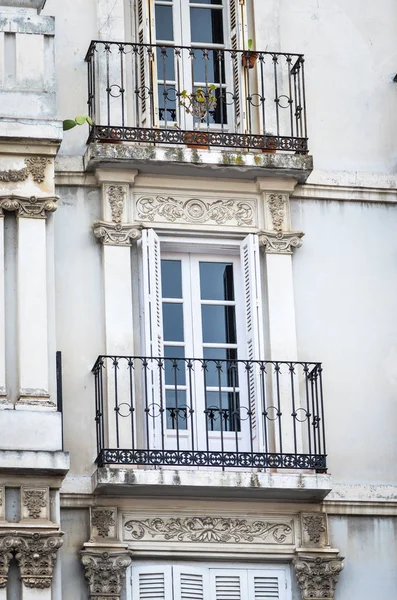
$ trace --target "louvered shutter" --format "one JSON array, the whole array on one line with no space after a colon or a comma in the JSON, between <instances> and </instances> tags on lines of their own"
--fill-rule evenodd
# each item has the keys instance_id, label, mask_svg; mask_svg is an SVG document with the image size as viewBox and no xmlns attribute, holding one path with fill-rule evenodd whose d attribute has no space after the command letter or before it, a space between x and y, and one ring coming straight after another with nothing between
<instances>
[{"instance_id":1,"label":"louvered shutter","mask_svg":"<svg viewBox=\"0 0 397 600\"><path fill-rule=\"evenodd\" d=\"M199 568L175 566L173 569L174 593L174 600L210 600L209 583L209 573L208 568Z\"/></svg>"},{"instance_id":2,"label":"louvered shutter","mask_svg":"<svg viewBox=\"0 0 397 600\"><path fill-rule=\"evenodd\" d=\"M287 582L285 570L279 569L252 570L254 569L248 571L248 585L249 589L248 600L287 600Z\"/></svg>"},{"instance_id":3,"label":"louvered shutter","mask_svg":"<svg viewBox=\"0 0 397 600\"><path fill-rule=\"evenodd\" d=\"M264 328L262 313L261 277L260 266L260 256L258 236L250 233L242 242L240 247L244 292L246 341L246 351L244 356L240 355L240 358L251 360L264 360L264 344L263 340ZM263 437L262 406L260 374L260 370L257 364L252 364L249 372L249 380L248 399L251 412L252 430L253 439L255 444L254 451L261 451Z\"/></svg>"},{"instance_id":4,"label":"louvered shutter","mask_svg":"<svg viewBox=\"0 0 397 600\"><path fill-rule=\"evenodd\" d=\"M157 93L157 86L155 80L156 71L155 66L156 57L154 48L140 46L134 63L134 67L137 71L134 83L134 87L138 84L138 96L136 121L140 127L144 127L148 128L153 127L155 111L154 97ZM153 0L135 0L135 20L136 42L139 44L153 44L155 39L154 30L154 7Z\"/></svg>"},{"instance_id":5,"label":"louvered shutter","mask_svg":"<svg viewBox=\"0 0 397 600\"><path fill-rule=\"evenodd\" d=\"M247 573L245 570L231 569L210 569L210 576L211 600L247 600Z\"/></svg>"},{"instance_id":6,"label":"louvered shutter","mask_svg":"<svg viewBox=\"0 0 397 600\"><path fill-rule=\"evenodd\" d=\"M143 297L144 341L145 357L161 358L164 354L163 345L163 331L162 308L160 240L153 229L147 229L142 232L142 263ZM150 439L148 441L150 449L157 449L161 447L161 437L162 433L161 420L163 414L160 409L164 407L165 400L164 395L164 370L158 360L148 360L147 371L148 376L144 381L144 408L148 408L148 426Z\"/></svg>"},{"instance_id":7,"label":"louvered shutter","mask_svg":"<svg viewBox=\"0 0 397 600\"><path fill-rule=\"evenodd\" d=\"M172 587L172 574L171 567L163 566L152 566L148 567L132 567L132 600L173 600Z\"/></svg>"},{"instance_id":8,"label":"louvered shutter","mask_svg":"<svg viewBox=\"0 0 397 600\"><path fill-rule=\"evenodd\" d=\"M234 107L235 109L234 122L238 132L245 133L245 118L244 114L245 106L244 102L245 94L245 86L242 67L241 54L236 51L246 48L246 29L245 6L238 0L229 0L230 36L231 47L236 53L232 61L232 90L235 100Z\"/></svg>"}]
</instances>

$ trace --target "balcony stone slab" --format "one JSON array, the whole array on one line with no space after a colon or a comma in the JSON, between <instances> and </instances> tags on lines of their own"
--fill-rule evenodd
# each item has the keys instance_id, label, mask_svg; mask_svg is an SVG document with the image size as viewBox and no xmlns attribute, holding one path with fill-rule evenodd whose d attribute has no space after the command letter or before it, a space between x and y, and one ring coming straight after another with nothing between
<instances>
[{"instance_id":1,"label":"balcony stone slab","mask_svg":"<svg viewBox=\"0 0 397 600\"><path fill-rule=\"evenodd\" d=\"M99 168L135 169L142 173L161 174L172 176L205 177L243 179L253 180L265 177L294 179L301 183L306 181L313 169L313 159L311 155L281 153L266 153L250 151L242 151L224 150L216 148L206 149L195 149L184 146L176 147L165 147L124 142L112 143L103 143L99 142L88 145L84 158L84 164L85 170L90 171Z\"/></svg>"},{"instance_id":2,"label":"balcony stone slab","mask_svg":"<svg viewBox=\"0 0 397 600\"><path fill-rule=\"evenodd\" d=\"M61 451L39 451L17 450L0 450L0 475L38 475L63 476L68 472L70 465L69 453Z\"/></svg>"},{"instance_id":3,"label":"balcony stone slab","mask_svg":"<svg viewBox=\"0 0 397 600\"><path fill-rule=\"evenodd\" d=\"M322 474L295 472L247 472L203 470L161 469L125 468L103 467L96 470L92 478L93 491L99 494L134 496L155 496L207 498L226 498L273 499L291 501L317 502L322 500L328 495L332 488L332 479L330 475Z\"/></svg>"}]
</instances>

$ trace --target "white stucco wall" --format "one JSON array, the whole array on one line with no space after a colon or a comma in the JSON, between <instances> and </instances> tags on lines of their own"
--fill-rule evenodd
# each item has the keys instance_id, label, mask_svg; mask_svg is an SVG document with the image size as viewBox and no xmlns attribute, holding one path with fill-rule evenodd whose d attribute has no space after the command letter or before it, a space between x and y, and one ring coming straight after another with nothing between
<instances>
[{"instance_id":1,"label":"white stucco wall","mask_svg":"<svg viewBox=\"0 0 397 600\"><path fill-rule=\"evenodd\" d=\"M324 389L327 439L330 471L336 481L371 483L391 483L397 480L397 447L395 441L395 426L397 415L395 396L397 377L397 323L395 317L397 301L397 281L395 275L397 248L397 211L395 205L316 201L294 201L292 205L292 227L305 232L303 247L294 254L293 263L297 323L298 352L301 359L323 361Z\"/></svg>"}]
</instances>

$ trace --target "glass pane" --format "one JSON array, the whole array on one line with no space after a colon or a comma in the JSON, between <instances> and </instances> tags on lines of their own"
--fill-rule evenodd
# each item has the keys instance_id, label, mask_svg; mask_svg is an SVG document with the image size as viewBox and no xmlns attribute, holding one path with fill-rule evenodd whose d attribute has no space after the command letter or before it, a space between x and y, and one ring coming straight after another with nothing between
<instances>
[{"instance_id":1,"label":"glass pane","mask_svg":"<svg viewBox=\"0 0 397 600\"><path fill-rule=\"evenodd\" d=\"M184 347L178 346L164 346L165 368L165 384L175 386L186 384L186 380L185 361L181 360L179 361L174 359L180 358L184 358L185 354Z\"/></svg>"},{"instance_id":2,"label":"glass pane","mask_svg":"<svg viewBox=\"0 0 397 600\"><path fill-rule=\"evenodd\" d=\"M173 260L161 260L162 291L162 298L182 298L182 284L181 265L181 261Z\"/></svg>"},{"instance_id":3,"label":"glass pane","mask_svg":"<svg viewBox=\"0 0 397 600\"><path fill-rule=\"evenodd\" d=\"M239 398L239 394L231 392L223 392L220 394L217 392L210 392L206 391L206 409L207 427L209 431L221 431L221 423L223 431L240 431Z\"/></svg>"},{"instance_id":4,"label":"glass pane","mask_svg":"<svg viewBox=\"0 0 397 600\"><path fill-rule=\"evenodd\" d=\"M169 41L173 41L173 21L172 6L156 5L155 10L156 32L156 39L159 40Z\"/></svg>"},{"instance_id":5,"label":"glass pane","mask_svg":"<svg viewBox=\"0 0 397 600\"><path fill-rule=\"evenodd\" d=\"M225 58L223 50L207 51L198 49L194 49L192 53L188 55L191 62L193 80L196 86L204 86L207 84L214 84L225 83L225 69L224 60Z\"/></svg>"},{"instance_id":6,"label":"glass pane","mask_svg":"<svg viewBox=\"0 0 397 600\"><path fill-rule=\"evenodd\" d=\"M165 86L161 84L158 87L159 113L159 119L162 121L172 122L176 121L176 92L175 88L171 85Z\"/></svg>"},{"instance_id":7,"label":"glass pane","mask_svg":"<svg viewBox=\"0 0 397 600\"><path fill-rule=\"evenodd\" d=\"M175 341L179 342L184 341L183 318L183 304L163 303L163 318L164 340L165 342L170 341Z\"/></svg>"},{"instance_id":8,"label":"glass pane","mask_svg":"<svg viewBox=\"0 0 397 600\"><path fill-rule=\"evenodd\" d=\"M175 74L174 49L167 47L156 47L157 72L158 80L169 81L175 81Z\"/></svg>"},{"instance_id":9,"label":"glass pane","mask_svg":"<svg viewBox=\"0 0 397 600\"><path fill-rule=\"evenodd\" d=\"M222 5L222 0L190 0L191 4L195 4L218 5Z\"/></svg>"},{"instance_id":10,"label":"glass pane","mask_svg":"<svg viewBox=\"0 0 397 600\"><path fill-rule=\"evenodd\" d=\"M186 430L188 419L190 415L186 403L186 391L174 390L166 390L166 425L167 429L174 429Z\"/></svg>"},{"instance_id":11,"label":"glass pane","mask_svg":"<svg viewBox=\"0 0 397 600\"><path fill-rule=\"evenodd\" d=\"M191 28L191 41L194 42L206 43L223 44L224 39L223 32L223 11L221 10L205 8L190 8Z\"/></svg>"},{"instance_id":12,"label":"glass pane","mask_svg":"<svg viewBox=\"0 0 397 600\"><path fill-rule=\"evenodd\" d=\"M228 343L233 344L237 343L236 334L235 306L224 306L202 305L202 319L203 341L205 343Z\"/></svg>"},{"instance_id":13,"label":"glass pane","mask_svg":"<svg viewBox=\"0 0 397 600\"><path fill-rule=\"evenodd\" d=\"M221 300L234 301L233 265L229 263L205 262L200 262L200 284L201 300Z\"/></svg>"},{"instance_id":14,"label":"glass pane","mask_svg":"<svg viewBox=\"0 0 397 600\"><path fill-rule=\"evenodd\" d=\"M203 357L209 361L205 363L206 367L206 387L225 387L238 388L238 363L234 362L237 358L237 349L213 348L203 348Z\"/></svg>"}]
</instances>

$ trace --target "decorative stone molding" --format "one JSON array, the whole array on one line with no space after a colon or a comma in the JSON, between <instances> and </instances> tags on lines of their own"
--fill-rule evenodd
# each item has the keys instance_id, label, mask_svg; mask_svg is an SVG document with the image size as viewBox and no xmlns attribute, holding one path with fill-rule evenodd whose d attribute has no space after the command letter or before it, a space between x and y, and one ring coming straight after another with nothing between
<instances>
[{"instance_id":1,"label":"decorative stone molding","mask_svg":"<svg viewBox=\"0 0 397 600\"><path fill-rule=\"evenodd\" d=\"M122 223L122 218L124 210L125 199L126 195L126 188L121 185L112 185L107 188L107 195L108 201L110 205L111 210L112 222L118 224Z\"/></svg>"},{"instance_id":2,"label":"decorative stone molding","mask_svg":"<svg viewBox=\"0 0 397 600\"><path fill-rule=\"evenodd\" d=\"M57 208L57 204L58 196L54 196L42 198L39 198L35 196L26 197L15 195L8 195L6 196L0 196L0 209L2 214L3 210L8 211L16 211L19 217L38 218L46 218L48 212L54 212Z\"/></svg>"},{"instance_id":3,"label":"decorative stone molding","mask_svg":"<svg viewBox=\"0 0 397 600\"><path fill-rule=\"evenodd\" d=\"M213 517L198 517L194 516L185 518L151 518L139 520L131 519L124 522L125 539L137 541L146 539L159 538L165 541L215 543L250 543L273 544L293 544L293 520L279 521L266 521Z\"/></svg>"},{"instance_id":4,"label":"decorative stone molding","mask_svg":"<svg viewBox=\"0 0 397 600\"><path fill-rule=\"evenodd\" d=\"M115 539L117 536L117 509L113 508L102 508L96 507L91 509L91 537L94 539L99 537L102 538L111 538Z\"/></svg>"},{"instance_id":5,"label":"decorative stone molding","mask_svg":"<svg viewBox=\"0 0 397 600\"><path fill-rule=\"evenodd\" d=\"M275 193L267 195L267 200L271 217L274 230L278 232L282 231L286 215L287 203L288 199L288 195L284 194L273 194Z\"/></svg>"},{"instance_id":6,"label":"decorative stone molding","mask_svg":"<svg viewBox=\"0 0 397 600\"><path fill-rule=\"evenodd\" d=\"M141 236L141 226L134 224L127 224L111 223L103 221L95 221L93 226L94 236L105 245L126 246L130 246L132 242L137 241Z\"/></svg>"},{"instance_id":7,"label":"decorative stone molding","mask_svg":"<svg viewBox=\"0 0 397 600\"><path fill-rule=\"evenodd\" d=\"M301 247L302 243L301 239L305 233L299 232L286 232L264 231L259 236L259 242L264 248L266 253L273 254L292 254L293 249Z\"/></svg>"},{"instance_id":8,"label":"decorative stone molding","mask_svg":"<svg viewBox=\"0 0 397 600\"><path fill-rule=\"evenodd\" d=\"M43 157L30 157L25 159L25 167L21 169L15 170L0 171L0 181L7 182L21 182L27 180L30 174L36 183L43 183L45 179L45 170L47 165L51 163L51 159Z\"/></svg>"},{"instance_id":9,"label":"decorative stone molding","mask_svg":"<svg viewBox=\"0 0 397 600\"><path fill-rule=\"evenodd\" d=\"M304 548L313 546L319 548L327 546L328 541L327 526L327 516L323 513L301 513L301 523L302 545Z\"/></svg>"},{"instance_id":10,"label":"decorative stone molding","mask_svg":"<svg viewBox=\"0 0 397 600\"><path fill-rule=\"evenodd\" d=\"M296 576L301 592L302 600L322 599L327 600L333 600L338 577L343 568L343 558L338 556L338 551L333 552L319 554L313 553L298 553L297 557L293 560Z\"/></svg>"},{"instance_id":11,"label":"decorative stone molding","mask_svg":"<svg viewBox=\"0 0 397 600\"><path fill-rule=\"evenodd\" d=\"M256 214L255 203L251 201L231 199L204 200L197 198L191 198L186 200L169 197L158 196L154 197L142 196L136 202L136 210L138 220L145 221L169 222L173 223L177 222L193 224L207 224L243 226L252 226L256 225Z\"/></svg>"},{"instance_id":12,"label":"decorative stone molding","mask_svg":"<svg viewBox=\"0 0 397 600\"><path fill-rule=\"evenodd\" d=\"M30 488L22 487L21 491L22 517L24 519L29 518L31 519L48 518L49 492L48 488Z\"/></svg>"},{"instance_id":13,"label":"decorative stone molding","mask_svg":"<svg viewBox=\"0 0 397 600\"><path fill-rule=\"evenodd\" d=\"M7 580L9 563L14 555L19 565L21 579L24 585L29 588L41 589L50 588L57 556L57 551L62 545L62 532L45 532L5 531L0 533L0 588L6 586Z\"/></svg>"},{"instance_id":14,"label":"decorative stone molding","mask_svg":"<svg viewBox=\"0 0 397 600\"><path fill-rule=\"evenodd\" d=\"M120 600L120 596L126 571L132 561L130 552L124 546L118 550L110 549L105 552L103 548L85 547L81 553L81 560L85 570L85 576L88 583L90 595L90 600Z\"/></svg>"}]
</instances>

